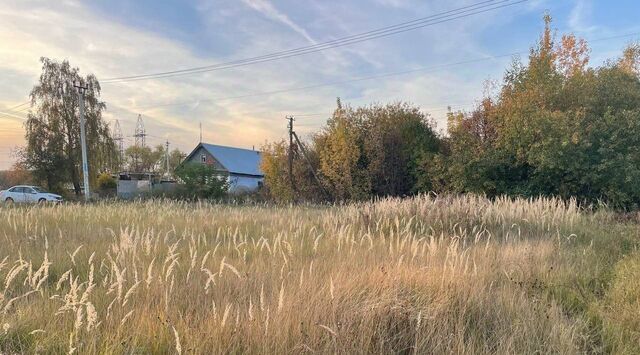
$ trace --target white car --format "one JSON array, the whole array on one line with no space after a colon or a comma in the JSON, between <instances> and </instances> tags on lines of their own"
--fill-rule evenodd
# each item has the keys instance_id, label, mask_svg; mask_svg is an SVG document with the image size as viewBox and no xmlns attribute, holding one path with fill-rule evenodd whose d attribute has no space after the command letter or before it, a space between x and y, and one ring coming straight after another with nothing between
<instances>
[{"instance_id":1,"label":"white car","mask_svg":"<svg viewBox=\"0 0 640 355\"><path fill-rule=\"evenodd\" d=\"M14 186L7 190L0 191L0 201L6 203L37 203L52 202L59 203L63 201L62 196L50 193L49 193L39 187L33 186L20 185L18 186Z\"/></svg>"}]
</instances>

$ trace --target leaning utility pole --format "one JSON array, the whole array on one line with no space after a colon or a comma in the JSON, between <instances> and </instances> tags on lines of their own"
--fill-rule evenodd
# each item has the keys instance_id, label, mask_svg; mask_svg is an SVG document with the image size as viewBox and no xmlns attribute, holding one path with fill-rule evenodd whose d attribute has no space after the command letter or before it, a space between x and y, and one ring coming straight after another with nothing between
<instances>
[{"instance_id":1,"label":"leaning utility pole","mask_svg":"<svg viewBox=\"0 0 640 355\"><path fill-rule=\"evenodd\" d=\"M81 146L82 154L82 161L83 179L85 200L88 201L90 198L90 193L88 165L87 157L86 136L85 130L84 99L84 94L88 88L86 85L84 86L78 81L73 84L76 89L77 87L78 93L80 121Z\"/></svg>"},{"instance_id":2,"label":"leaning utility pole","mask_svg":"<svg viewBox=\"0 0 640 355\"><path fill-rule=\"evenodd\" d=\"M309 169L311 172L318 185L323 191L327 198L332 199L330 194L325 187L322 181L321 181L312 164L306 149L299 138L295 132L292 133L298 146L309 167Z\"/></svg>"},{"instance_id":3,"label":"leaning utility pole","mask_svg":"<svg viewBox=\"0 0 640 355\"><path fill-rule=\"evenodd\" d=\"M288 126L289 138L288 161L288 171L289 179L292 191L295 189L293 177L293 137L294 135L293 130L293 126L294 116L288 116L285 118L289 121Z\"/></svg>"}]
</instances>

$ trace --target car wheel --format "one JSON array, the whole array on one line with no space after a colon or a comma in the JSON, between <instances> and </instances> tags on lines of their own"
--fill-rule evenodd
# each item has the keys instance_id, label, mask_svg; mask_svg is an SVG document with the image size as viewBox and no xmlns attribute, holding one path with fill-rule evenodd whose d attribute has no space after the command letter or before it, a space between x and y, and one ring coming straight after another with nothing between
<instances>
[{"instance_id":1,"label":"car wheel","mask_svg":"<svg viewBox=\"0 0 640 355\"><path fill-rule=\"evenodd\" d=\"M44 198L40 198L38 201L39 204L44 204L46 201L46 199Z\"/></svg>"},{"instance_id":2,"label":"car wheel","mask_svg":"<svg viewBox=\"0 0 640 355\"><path fill-rule=\"evenodd\" d=\"M12 198L8 198L4 201L8 204L10 204L14 203L14 200Z\"/></svg>"}]
</instances>

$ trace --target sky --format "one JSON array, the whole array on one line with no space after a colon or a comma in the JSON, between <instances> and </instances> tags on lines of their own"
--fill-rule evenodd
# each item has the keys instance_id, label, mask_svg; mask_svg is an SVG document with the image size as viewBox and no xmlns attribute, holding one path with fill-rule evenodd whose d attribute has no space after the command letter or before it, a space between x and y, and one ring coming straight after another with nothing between
<instances>
[{"instance_id":1,"label":"sky","mask_svg":"<svg viewBox=\"0 0 640 355\"><path fill-rule=\"evenodd\" d=\"M611 58L616 58L627 43L640 39L639 2L635 0L529 0L518 4L389 36L313 53L227 69L149 80L102 83L101 99L108 105L103 117L111 126L118 119L125 138L125 146L131 145L138 114L142 115L147 134L147 144L154 145L169 141L172 147L189 152L199 143L200 123L204 142L247 148L258 147L266 143L286 136L286 115L294 115L296 131L301 135L308 135L321 127L334 109L337 97L353 106L404 101L417 105L433 119L439 131L446 130L446 109L469 110L486 91L487 83L499 83L512 60L512 53L522 53L525 60L528 48L535 43L543 27L542 17L546 10L552 14L558 35L570 32L591 42L591 65L596 66ZM303 0L93 0L0 0L0 170L9 168L14 160L12 150L24 144L23 122L30 109L25 103L41 71L40 57L44 56L60 61L66 59L84 75L95 74L98 80L192 68L254 57L316 44L436 14L481 2L477 0Z\"/></svg>"}]
</instances>

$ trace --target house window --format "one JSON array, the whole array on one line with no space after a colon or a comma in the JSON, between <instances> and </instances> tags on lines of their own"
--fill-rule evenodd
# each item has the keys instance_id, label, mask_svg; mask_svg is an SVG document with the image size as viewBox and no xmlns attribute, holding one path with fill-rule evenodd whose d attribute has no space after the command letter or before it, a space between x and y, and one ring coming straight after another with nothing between
<instances>
[{"instance_id":1,"label":"house window","mask_svg":"<svg viewBox=\"0 0 640 355\"><path fill-rule=\"evenodd\" d=\"M201 157L201 161L203 164L207 162L207 159L205 154L202 154Z\"/></svg>"}]
</instances>

